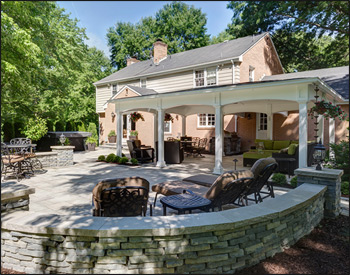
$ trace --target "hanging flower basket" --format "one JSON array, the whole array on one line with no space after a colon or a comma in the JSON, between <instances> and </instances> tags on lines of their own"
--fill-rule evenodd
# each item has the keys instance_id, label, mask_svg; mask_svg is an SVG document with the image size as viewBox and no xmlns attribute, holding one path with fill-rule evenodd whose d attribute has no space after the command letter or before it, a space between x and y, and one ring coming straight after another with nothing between
<instances>
[{"instance_id":1,"label":"hanging flower basket","mask_svg":"<svg viewBox=\"0 0 350 275\"><path fill-rule=\"evenodd\" d=\"M130 118L133 122L137 122L140 118L143 122L144 121L144 117L142 116L143 115L137 112L134 112L130 114Z\"/></svg>"},{"instance_id":2,"label":"hanging flower basket","mask_svg":"<svg viewBox=\"0 0 350 275\"><path fill-rule=\"evenodd\" d=\"M173 122L174 120L174 118L170 115L172 114L166 113L165 114L164 121L166 122L170 121Z\"/></svg>"},{"instance_id":3,"label":"hanging flower basket","mask_svg":"<svg viewBox=\"0 0 350 275\"><path fill-rule=\"evenodd\" d=\"M336 119L334 118L338 118L341 120L345 120L346 116L346 114L341 108L341 107L335 105L330 102L326 102L325 100L321 100L321 101L315 103L315 105L309 110L308 115L313 119L316 113L320 115L323 115L326 119L331 118Z\"/></svg>"}]
</instances>

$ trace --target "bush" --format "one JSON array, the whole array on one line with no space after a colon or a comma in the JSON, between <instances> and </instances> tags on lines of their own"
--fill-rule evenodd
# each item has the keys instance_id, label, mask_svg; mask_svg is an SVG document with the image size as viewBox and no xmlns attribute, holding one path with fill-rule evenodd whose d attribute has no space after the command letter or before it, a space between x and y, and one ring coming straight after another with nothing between
<instances>
[{"instance_id":1,"label":"bush","mask_svg":"<svg viewBox=\"0 0 350 275\"><path fill-rule=\"evenodd\" d=\"M297 187L297 177L296 176L292 178L290 182L290 185L295 188Z\"/></svg>"},{"instance_id":2,"label":"bush","mask_svg":"<svg viewBox=\"0 0 350 275\"><path fill-rule=\"evenodd\" d=\"M121 158L119 163L122 164L126 164L129 160L127 157L123 157Z\"/></svg>"},{"instance_id":3,"label":"bush","mask_svg":"<svg viewBox=\"0 0 350 275\"><path fill-rule=\"evenodd\" d=\"M122 157L126 157L127 156L123 153L122 152Z\"/></svg>"},{"instance_id":4,"label":"bush","mask_svg":"<svg viewBox=\"0 0 350 275\"><path fill-rule=\"evenodd\" d=\"M109 162L114 162L116 155L113 153L112 153L108 155L106 159L106 162L111 163Z\"/></svg>"},{"instance_id":5,"label":"bush","mask_svg":"<svg viewBox=\"0 0 350 275\"><path fill-rule=\"evenodd\" d=\"M78 131L86 132L85 124L83 123L80 125L78 125Z\"/></svg>"},{"instance_id":6,"label":"bush","mask_svg":"<svg viewBox=\"0 0 350 275\"><path fill-rule=\"evenodd\" d=\"M88 137L86 140L86 144L90 143L91 144L97 144L97 138L96 138L92 136Z\"/></svg>"},{"instance_id":7,"label":"bush","mask_svg":"<svg viewBox=\"0 0 350 275\"><path fill-rule=\"evenodd\" d=\"M341 191L342 195L349 195L349 182L347 181L343 181L341 184Z\"/></svg>"},{"instance_id":8,"label":"bush","mask_svg":"<svg viewBox=\"0 0 350 275\"><path fill-rule=\"evenodd\" d=\"M47 133L48 129L47 124L45 119L41 118L36 116L35 118L30 118L25 126L25 129L21 129L21 133L25 135L26 137L31 139L33 141L37 141L43 137Z\"/></svg>"},{"instance_id":9,"label":"bush","mask_svg":"<svg viewBox=\"0 0 350 275\"><path fill-rule=\"evenodd\" d=\"M277 184L280 185L287 184L287 180L286 175L285 175L281 173L275 173L272 177L272 181Z\"/></svg>"},{"instance_id":10,"label":"bush","mask_svg":"<svg viewBox=\"0 0 350 275\"><path fill-rule=\"evenodd\" d=\"M116 155L113 161L113 163L120 163L121 157Z\"/></svg>"},{"instance_id":11,"label":"bush","mask_svg":"<svg viewBox=\"0 0 350 275\"><path fill-rule=\"evenodd\" d=\"M138 164L138 160L134 158L132 158L131 157L130 162L134 165Z\"/></svg>"},{"instance_id":12,"label":"bush","mask_svg":"<svg viewBox=\"0 0 350 275\"><path fill-rule=\"evenodd\" d=\"M98 161L105 161L106 159L104 155L101 155L98 157Z\"/></svg>"}]
</instances>

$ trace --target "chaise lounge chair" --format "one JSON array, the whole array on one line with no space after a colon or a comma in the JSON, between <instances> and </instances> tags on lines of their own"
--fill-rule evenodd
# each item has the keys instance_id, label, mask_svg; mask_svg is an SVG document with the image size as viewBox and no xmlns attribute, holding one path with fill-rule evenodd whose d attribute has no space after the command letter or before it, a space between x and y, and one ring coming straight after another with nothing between
<instances>
[{"instance_id":1,"label":"chaise lounge chair","mask_svg":"<svg viewBox=\"0 0 350 275\"><path fill-rule=\"evenodd\" d=\"M250 178L253 180L243 196L245 201L253 200L247 197L253 194L255 203L261 202L265 198L269 196L274 197L274 193L272 185L268 181L268 179L278 166L274 158L266 158L265 159L261 159L254 163L253 167L249 170L232 171L224 173L218 177L211 175L206 175L202 174L189 177L179 181L168 181L156 184L152 186L152 191L156 192L154 203L155 206L158 194L166 196L174 195L183 193L183 190L189 190L200 196L205 197L208 190L213 188L214 184L220 184L221 189L228 183L237 179L244 178ZM266 185L268 192L262 191L262 188ZM261 193L267 195L262 197Z\"/></svg>"},{"instance_id":2,"label":"chaise lounge chair","mask_svg":"<svg viewBox=\"0 0 350 275\"><path fill-rule=\"evenodd\" d=\"M93 188L92 195L92 199L94 207L93 210L93 216L113 217L136 216L142 215L146 217L147 206L149 195L149 183L146 179L138 177L131 177L127 178L118 178L102 180ZM152 205L150 205L150 215L152 215Z\"/></svg>"}]
</instances>

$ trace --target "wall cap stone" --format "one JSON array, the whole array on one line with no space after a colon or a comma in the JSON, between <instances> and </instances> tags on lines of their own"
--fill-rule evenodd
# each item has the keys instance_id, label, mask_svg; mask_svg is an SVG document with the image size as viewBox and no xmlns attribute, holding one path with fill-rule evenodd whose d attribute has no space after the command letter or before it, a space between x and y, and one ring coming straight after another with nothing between
<instances>
[{"instance_id":1,"label":"wall cap stone","mask_svg":"<svg viewBox=\"0 0 350 275\"><path fill-rule=\"evenodd\" d=\"M188 234L216 230L225 230L243 226L251 222L283 216L303 207L309 201L323 194L328 189L324 186L305 183L297 188L292 190L285 194L262 203L236 209L232 209L219 212L202 213L196 214L172 216L138 217L103 217L81 216L56 215L34 212L26 212L25 215L21 212L16 212L5 215L2 219L1 229L12 230L22 232L42 234L60 234L99 237L134 236L167 236L183 234Z\"/></svg>"},{"instance_id":2,"label":"wall cap stone","mask_svg":"<svg viewBox=\"0 0 350 275\"><path fill-rule=\"evenodd\" d=\"M1 201L2 201L19 197L28 196L26 195L34 194L35 192L35 188L29 187L25 185L21 184L16 185L8 184L2 184L1 189Z\"/></svg>"},{"instance_id":3,"label":"wall cap stone","mask_svg":"<svg viewBox=\"0 0 350 275\"><path fill-rule=\"evenodd\" d=\"M72 150L76 147L74 146L69 146L63 145L65 146L59 145L57 146L50 146L51 149L56 150Z\"/></svg>"},{"instance_id":4,"label":"wall cap stone","mask_svg":"<svg viewBox=\"0 0 350 275\"><path fill-rule=\"evenodd\" d=\"M48 152L37 152L34 154L38 157L49 156L53 155L57 156L57 154L59 153L50 151Z\"/></svg>"},{"instance_id":5,"label":"wall cap stone","mask_svg":"<svg viewBox=\"0 0 350 275\"><path fill-rule=\"evenodd\" d=\"M294 174L298 176L298 175L303 176L311 176L321 178L336 179L344 174L344 170L334 169L322 168L322 170L316 170L316 169L312 167L308 167L306 168L299 168L294 171Z\"/></svg>"}]
</instances>

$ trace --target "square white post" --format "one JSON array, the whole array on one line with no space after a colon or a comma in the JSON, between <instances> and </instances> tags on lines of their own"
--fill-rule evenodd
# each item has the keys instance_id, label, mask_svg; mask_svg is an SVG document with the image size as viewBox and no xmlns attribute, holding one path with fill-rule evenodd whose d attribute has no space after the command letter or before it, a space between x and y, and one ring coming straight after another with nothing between
<instances>
[{"instance_id":1,"label":"square white post","mask_svg":"<svg viewBox=\"0 0 350 275\"><path fill-rule=\"evenodd\" d=\"M161 168L166 166L166 164L164 160L164 117L165 113L163 109L159 107L158 112L158 160L156 166Z\"/></svg>"},{"instance_id":2,"label":"square white post","mask_svg":"<svg viewBox=\"0 0 350 275\"><path fill-rule=\"evenodd\" d=\"M158 140L158 122L157 113L154 113L153 116L154 132L154 146L152 146L156 149L157 149L156 147L156 143Z\"/></svg>"},{"instance_id":3,"label":"square white post","mask_svg":"<svg viewBox=\"0 0 350 275\"><path fill-rule=\"evenodd\" d=\"M185 136L186 134L186 116L184 115L180 116L182 117L182 136Z\"/></svg>"},{"instance_id":4,"label":"square white post","mask_svg":"<svg viewBox=\"0 0 350 275\"><path fill-rule=\"evenodd\" d=\"M303 102L299 102L299 168L303 168L307 167L307 135L308 131L307 122L308 117L307 112L307 103L308 102L304 101Z\"/></svg>"},{"instance_id":5,"label":"square white post","mask_svg":"<svg viewBox=\"0 0 350 275\"><path fill-rule=\"evenodd\" d=\"M117 145L116 151L116 155L121 157L122 155L122 141L123 135L122 131L123 119L123 115L121 111L116 107L115 110L116 115L117 119L117 132L116 130L117 138L117 142L116 147Z\"/></svg>"},{"instance_id":6,"label":"square white post","mask_svg":"<svg viewBox=\"0 0 350 275\"><path fill-rule=\"evenodd\" d=\"M215 174L222 174L223 170L222 163L223 148L222 127L223 122L222 109L220 105L215 105L215 166L213 172Z\"/></svg>"},{"instance_id":7,"label":"square white post","mask_svg":"<svg viewBox=\"0 0 350 275\"><path fill-rule=\"evenodd\" d=\"M335 143L335 119L331 118L329 118L329 144L334 143ZM330 151L328 152L330 152L330 156L333 156L334 158L334 153L329 146Z\"/></svg>"}]
</instances>

